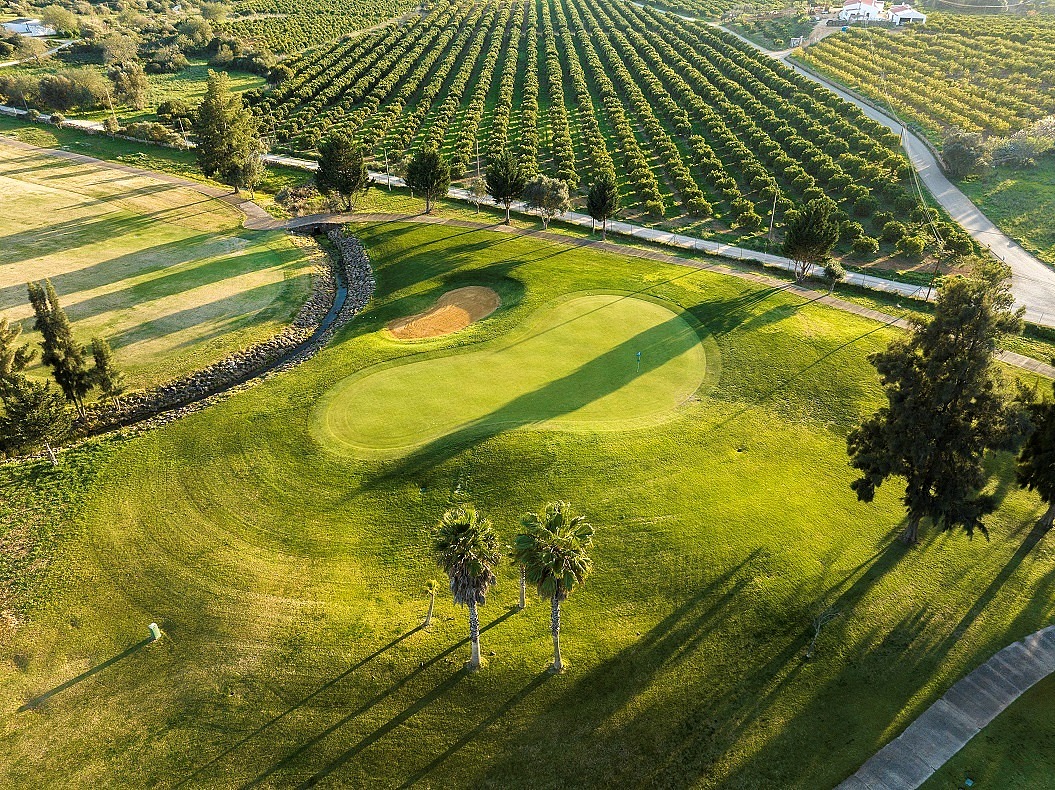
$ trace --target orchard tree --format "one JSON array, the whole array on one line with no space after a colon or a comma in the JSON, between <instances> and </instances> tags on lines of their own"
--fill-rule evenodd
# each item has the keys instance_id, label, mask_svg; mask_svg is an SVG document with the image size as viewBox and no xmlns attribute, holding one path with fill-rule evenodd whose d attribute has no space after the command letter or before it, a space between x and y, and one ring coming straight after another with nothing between
<instances>
[{"instance_id":1,"label":"orchard tree","mask_svg":"<svg viewBox=\"0 0 1055 790\"><path fill-rule=\"evenodd\" d=\"M587 211L593 220L602 222L602 240L606 240L607 221L619 210L620 200L615 173L609 169L602 169L591 186L587 198Z\"/></svg>"},{"instance_id":2,"label":"orchard tree","mask_svg":"<svg viewBox=\"0 0 1055 790\"><path fill-rule=\"evenodd\" d=\"M945 531L962 526L971 535L976 528L986 534L982 519L994 506L992 498L979 494L986 480L982 461L987 450L1011 448L1022 432L1021 413L1004 395L1004 379L993 358L997 343L1003 334L1019 331L1021 311L1014 312L1009 269L995 261L980 261L970 276L945 277L939 280L934 316L929 320L916 319L911 335L894 341L886 350L868 357L879 373L888 403L850 432L847 441L851 465L862 474L851 486L860 501L871 502L878 487L891 476L906 479L904 499L908 522L901 539L910 545L918 542L920 522L926 518Z\"/></svg>"},{"instance_id":3,"label":"orchard tree","mask_svg":"<svg viewBox=\"0 0 1055 790\"><path fill-rule=\"evenodd\" d=\"M527 513L522 520L524 531L517 535L514 544L514 557L526 570L526 580L535 585L541 597L549 599L551 603L551 629L554 651L553 671L562 672L563 666L560 645L560 607L576 587L583 584L592 571L593 564L588 552L592 546L594 530L582 514L575 514L567 502L550 502L538 513Z\"/></svg>"},{"instance_id":4,"label":"orchard tree","mask_svg":"<svg viewBox=\"0 0 1055 790\"><path fill-rule=\"evenodd\" d=\"M258 120L245 108L241 95L231 90L230 79L226 73L210 70L204 99L198 109L193 127L197 140L196 155L198 166L206 176L216 178L233 187L236 193L243 188L253 188L262 174L262 157L264 146L259 133Z\"/></svg>"},{"instance_id":5,"label":"orchard tree","mask_svg":"<svg viewBox=\"0 0 1055 790\"><path fill-rule=\"evenodd\" d=\"M434 201L446 196L450 186L451 172L449 164L442 159L437 148L433 145L419 149L407 165L406 169L405 182L412 191L422 194L426 202L426 214L431 213Z\"/></svg>"},{"instance_id":6,"label":"orchard tree","mask_svg":"<svg viewBox=\"0 0 1055 790\"><path fill-rule=\"evenodd\" d=\"M1047 505L1047 509L1039 521L1038 526L1045 531L1050 530L1055 520L1055 401L1029 404L1028 409L1032 429L1025 442L1018 457L1017 466L1017 479L1019 486L1037 492L1043 502Z\"/></svg>"},{"instance_id":7,"label":"orchard tree","mask_svg":"<svg viewBox=\"0 0 1055 790\"><path fill-rule=\"evenodd\" d=\"M0 400L4 407L4 413L0 420L0 443L7 452L28 452L44 447L53 466L58 464L55 447L67 438L72 428L71 418L62 395L52 390L49 382L34 382L19 374L15 374L0 389Z\"/></svg>"},{"instance_id":8,"label":"orchard tree","mask_svg":"<svg viewBox=\"0 0 1055 790\"><path fill-rule=\"evenodd\" d=\"M328 195L336 195L346 210L353 207L356 197L367 190L370 184L368 172L361 148L348 133L338 132L323 140L319 145L318 169L314 175L315 182L320 191Z\"/></svg>"},{"instance_id":9,"label":"orchard tree","mask_svg":"<svg viewBox=\"0 0 1055 790\"><path fill-rule=\"evenodd\" d=\"M521 197L524 191L527 181L526 175L519 161L510 149L505 149L492 158L487 167L485 176L487 191L497 204L504 205L506 214L505 224L510 225L510 208L513 201Z\"/></svg>"},{"instance_id":10,"label":"orchard tree","mask_svg":"<svg viewBox=\"0 0 1055 790\"><path fill-rule=\"evenodd\" d=\"M487 593L496 580L495 571L501 559L499 539L489 520L472 506L453 508L445 512L434 532L432 547L437 564L447 573L454 602L468 607L470 619L471 658L468 668L477 669L481 666L480 649L480 630L477 606L485 604Z\"/></svg>"},{"instance_id":11,"label":"orchard tree","mask_svg":"<svg viewBox=\"0 0 1055 790\"><path fill-rule=\"evenodd\" d=\"M802 281L809 275L814 266L825 264L839 238L839 222L835 215L835 204L827 198L818 198L808 202L791 216L786 227L782 250L782 254L794 262L794 272L797 280Z\"/></svg>"},{"instance_id":12,"label":"orchard tree","mask_svg":"<svg viewBox=\"0 0 1055 790\"><path fill-rule=\"evenodd\" d=\"M36 317L33 327L43 335L41 363L51 368L55 379L67 400L73 403L82 414L84 398L93 386L92 376L86 364L86 350L75 338L68 318L60 304L50 280L45 280L43 287L38 283L28 283L27 287L30 301Z\"/></svg>"},{"instance_id":13,"label":"orchard tree","mask_svg":"<svg viewBox=\"0 0 1055 790\"><path fill-rule=\"evenodd\" d=\"M567 183L559 179L538 175L525 186L524 193L524 199L528 206L538 211L542 219L544 227L548 229L548 224L553 218L566 212L570 207L570 201Z\"/></svg>"}]
</instances>

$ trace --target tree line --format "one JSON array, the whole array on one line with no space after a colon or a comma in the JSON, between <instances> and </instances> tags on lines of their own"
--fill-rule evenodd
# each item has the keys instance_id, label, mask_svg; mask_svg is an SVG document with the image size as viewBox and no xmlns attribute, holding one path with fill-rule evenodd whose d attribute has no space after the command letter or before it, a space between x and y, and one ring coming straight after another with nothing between
<instances>
[{"instance_id":1,"label":"tree line","mask_svg":"<svg viewBox=\"0 0 1055 790\"><path fill-rule=\"evenodd\" d=\"M34 329L42 334L40 360L50 371L58 390L52 389L52 382L29 379L25 372L38 353L26 343L20 343L22 324L10 324L6 318L0 318L0 403L4 407L0 419L0 450L6 453L32 452L44 448L53 465L57 465L56 447L68 438L73 426L72 410L85 417L85 399L92 390L98 389L103 398L118 406L125 389L123 374L118 370L109 344L103 337L92 337L90 350L76 339L69 320L50 281L27 284L30 302L35 314Z\"/></svg>"},{"instance_id":2,"label":"tree line","mask_svg":"<svg viewBox=\"0 0 1055 790\"><path fill-rule=\"evenodd\" d=\"M525 514L521 520L521 530L504 553L519 570L520 586L519 610L525 609L527 584L534 586L541 597L551 602L551 631L554 653L553 670L560 673L564 667L560 646L561 604L591 575L593 563L590 553L593 543L594 528L582 514L577 514L566 501L549 502L539 511ZM488 593L497 580L497 571L504 556L501 541L491 521L472 505L449 508L441 517L433 532L431 548L437 565L446 573L454 603L468 607L471 653L468 668L477 669L481 666L479 608L486 603ZM424 628L431 623L437 584L431 580L426 587L430 600Z\"/></svg>"}]
</instances>

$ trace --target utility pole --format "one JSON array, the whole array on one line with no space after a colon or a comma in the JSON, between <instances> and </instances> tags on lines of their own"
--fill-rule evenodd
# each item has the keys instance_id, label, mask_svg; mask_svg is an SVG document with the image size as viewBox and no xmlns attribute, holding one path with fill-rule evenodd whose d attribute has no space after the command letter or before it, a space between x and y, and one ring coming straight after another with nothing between
<instances>
[{"instance_id":1,"label":"utility pole","mask_svg":"<svg viewBox=\"0 0 1055 790\"><path fill-rule=\"evenodd\" d=\"M481 176L481 167L480 163L479 142L479 137L477 136L475 141L476 151L476 176L478 180Z\"/></svg>"},{"instance_id":2,"label":"utility pole","mask_svg":"<svg viewBox=\"0 0 1055 790\"><path fill-rule=\"evenodd\" d=\"M767 253L769 248L772 243L772 239L775 222L775 211L779 192L774 183L774 196L771 214L771 219L767 236Z\"/></svg>"},{"instance_id":3,"label":"utility pole","mask_svg":"<svg viewBox=\"0 0 1055 790\"><path fill-rule=\"evenodd\" d=\"M111 117L113 121L114 127L116 130L119 126L118 121L116 115L113 104L109 88L106 88L106 92L108 103L111 113Z\"/></svg>"},{"instance_id":4,"label":"utility pole","mask_svg":"<svg viewBox=\"0 0 1055 790\"><path fill-rule=\"evenodd\" d=\"M383 146L383 150L388 191L391 192L392 187L391 182L391 177L389 169L389 164L387 154L387 146Z\"/></svg>"}]
</instances>

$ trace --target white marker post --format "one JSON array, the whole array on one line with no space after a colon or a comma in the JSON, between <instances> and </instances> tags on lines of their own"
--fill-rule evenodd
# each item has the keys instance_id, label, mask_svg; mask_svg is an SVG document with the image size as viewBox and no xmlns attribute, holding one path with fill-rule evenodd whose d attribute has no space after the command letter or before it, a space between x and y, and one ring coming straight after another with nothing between
<instances>
[{"instance_id":1,"label":"white marker post","mask_svg":"<svg viewBox=\"0 0 1055 790\"><path fill-rule=\"evenodd\" d=\"M156 622L151 622L148 627L153 641L157 641L161 638L162 634L161 630Z\"/></svg>"}]
</instances>

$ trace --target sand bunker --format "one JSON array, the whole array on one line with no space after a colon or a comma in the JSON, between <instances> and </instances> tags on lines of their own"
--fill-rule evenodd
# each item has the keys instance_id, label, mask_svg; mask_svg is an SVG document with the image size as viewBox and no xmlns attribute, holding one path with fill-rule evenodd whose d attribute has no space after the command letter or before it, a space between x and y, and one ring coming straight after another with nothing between
<instances>
[{"instance_id":1,"label":"sand bunker","mask_svg":"<svg viewBox=\"0 0 1055 790\"><path fill-rule=\"evenodd\" d=\"M494 290L480 286L468 286L449 291L441 296L433 307L423 312L390 322L387 327L393 336L402 340L430 338L449 334L465 328L472 323L486 317L495 311L501 304L500 298Z\"/></svg>"}]
</instances>

